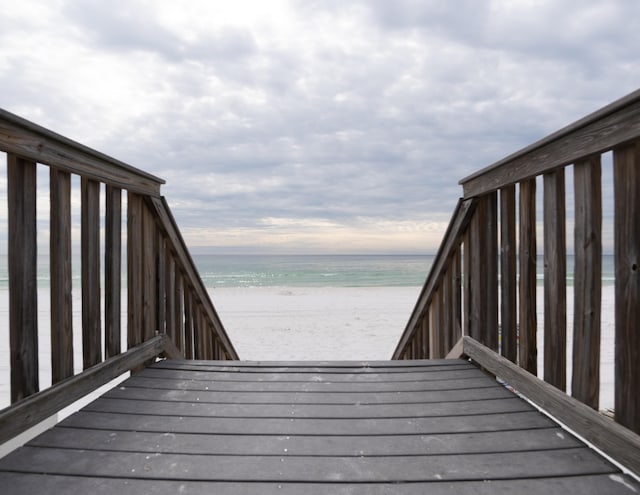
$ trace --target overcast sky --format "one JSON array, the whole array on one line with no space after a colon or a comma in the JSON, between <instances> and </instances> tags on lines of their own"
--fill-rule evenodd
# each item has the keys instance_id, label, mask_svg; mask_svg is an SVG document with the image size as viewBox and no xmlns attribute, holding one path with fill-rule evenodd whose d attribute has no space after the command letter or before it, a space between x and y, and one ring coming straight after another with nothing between
<instances>
[{"instance_id":1,"label":"overcast sky","mask_svg":"<svg viewBox=\"0 0 640 495\"><path fill-rule=\"evenodd\" d=\"M458 180L616 99L640 87L640 3L636 0L471 1L363 0L239 1L106 1L4 1L0 13L0 107L166 179L163 190L188 243L196 252L375 253L434 253L461 192Z\"/></svg>"}]
</instances>

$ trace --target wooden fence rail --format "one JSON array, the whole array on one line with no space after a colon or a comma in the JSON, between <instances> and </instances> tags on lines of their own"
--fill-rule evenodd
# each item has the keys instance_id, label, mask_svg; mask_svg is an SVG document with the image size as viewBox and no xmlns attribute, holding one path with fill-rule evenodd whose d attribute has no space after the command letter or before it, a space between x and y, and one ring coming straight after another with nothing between
<instances>
[{"instance_id":1,"label":"wooden fence rail","mask_svg":"<svg viewBox=\"0 0 640 495\"><path fill-rule=\"evenodd\" d=\"M8 241L10 337L11 401L17 402L39 392L39 367L45 363L38 363L38 321L36 183L37 167L49 167L49 248L51 291L51 365L52 386L74 376L73 329L72 313L72 180L80 178L82 330L83 369L87 370L155 338L157 334L165 335L180 355L188 359L238 359L237 354L227 335L204 286L165 199L159 195L162 180L63 137L0 109L0 151L7 153L8 193ZM127 289L127 343L121 342L121 291ZM122 278L122 248L126 245L127 281ZM122 208L126 199L126 213Z\"/></svg>"},{"instance_id":2,"label":"wooden fence rail","mask_svg":"<svg viewBox=\"0 0 640 495\"><path fill-rule=\"evenodd\" d=\"M393 355L395 359L435 358L447 356L461 335L469 336L534 375L541 374L547 382L564 392L569 388L574 398L594 409L599 409L603 233L602 163L612 167L614 212L613 223L615 278L615 420L632 431L640 432L640 269L640 90L629 95L534 144L462 180L464 195L456 208L451 223L411 317ZM536 301L538 209L542 211L542 243L544 262L544 301ZM567 259L566 232L571 220L574 226L573 301L567 301ZM567 383L567 304L573 304L573 340L571 344L571 384ZM543 336L544 348L543 370L538 371L538 305L544 308ZM573 217L568 220L566 174L573 172ZM538 181L543 186L542 205L536 203ZM612 155L611 165L601 157L610 151Z\"/></svg>"}]
</instances>

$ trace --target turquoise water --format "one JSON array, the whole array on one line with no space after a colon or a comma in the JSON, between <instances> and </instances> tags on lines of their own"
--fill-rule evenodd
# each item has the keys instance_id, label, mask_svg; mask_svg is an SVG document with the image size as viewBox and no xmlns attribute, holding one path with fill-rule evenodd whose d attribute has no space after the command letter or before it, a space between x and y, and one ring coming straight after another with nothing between
<instances>
[{"instance_id":1,"label":"turquoise water","mask_svg":"<svg viewBox=\"0 0 640 495\"><path fill-rule=\"evenodd\" d=\"M434 258L432 255L194 255L193 257L206 287L210 288L233 287L410 287L423 285ZM612 255L604 255L602 262L602 275L603 285L612 285L614 281L614 260ZM38 285L44 289L49 286L49 259L41 255L38 259ZM7 256L0 256L0 289L8 287ZM77 288L80 284L80 261L74 258L73 269L73 286ZM570 287L573 282L574 256L567 256L567 282ZM538 285L543 285L544 259L539 255L537 264L538 276ZM123 266L123 286L126 279L126 266Z\"/></svg>"}]
</instances>

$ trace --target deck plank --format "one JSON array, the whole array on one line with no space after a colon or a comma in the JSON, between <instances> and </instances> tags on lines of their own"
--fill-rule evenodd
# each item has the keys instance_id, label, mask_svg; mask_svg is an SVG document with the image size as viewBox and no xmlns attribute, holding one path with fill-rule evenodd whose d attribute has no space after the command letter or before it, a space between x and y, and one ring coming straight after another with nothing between
<instances>
[{"instance_id":1,"label":"deck plank","mask_svg":"<svg viewBox=\"0 0 640 495\"><path fill-rule=\"evenodd\" d=\"M640 485L509 390L467 362L438 360L385 363L230 363L206 361L164 361L142 371L0 461L0 481L9 493L153 493L294 494L448 494L516 492L525 493L631 493L629 487L640 491Z\"/></svg>"}]
</instances>

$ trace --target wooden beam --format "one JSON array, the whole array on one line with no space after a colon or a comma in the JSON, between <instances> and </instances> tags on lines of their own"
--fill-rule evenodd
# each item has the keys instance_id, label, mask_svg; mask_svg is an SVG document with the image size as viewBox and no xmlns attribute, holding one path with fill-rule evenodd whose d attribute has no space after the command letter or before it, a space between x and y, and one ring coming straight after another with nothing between
<instances>
[{"instance_id":1,"label":"wooden beam","mask_svg":"<svg viewBox=\"0 0 640 495\"><path fill-rule=\"evenodd\" d=\"M616 331L615 354L615 416L617 421L635 431L640 433L640 333L637 328L640 320L640 141L614 151L615 227L615 325Z\"/></svg>"},{"instance_id":2,"label":"wooden beam","mask_svg":"<svg viewBox=\"0 0 640 495\"><path fill-rule=\"evenodd\" d=\"M79 175L85 178L143 194L159 196L161 184L165 181L154 176L62 136L8 112L0 109L0 150L18 155L32 161L48 165L67 172Z\"/></svg>"},{"instance_id":3,"label":"wooden beam","mask_svg":"<svg viewBox=\"0 0 640 495\"><path fill-rule=\"evenodd\" d=\"M69 173L51 167L50 172L50 288L51 314L51 365L52 383L54 384L74 374L73 355L72 291L71 230L71 178Z\"/></svg>"},{"instance_id":4,"label":"wooden beam","mask_svg":"<svg viewBox=\"0 0 640 495\"><path fill-rule=\"evenodd\" d=\"M544 380L564 391L566 390L566 349L567 345L566 324L566 254L565 215L565 183L564 170L558 170L544 175L543 183L544 187L544 233L543 237L544 241Z\"/></svg>"},{"instance_id":5,"label":"wooden beam","mask_svg":"<svg viewBox=\"0 0 640 495\"><path fill-rule=\"evenodd\" d=\"M519 297L520 322L519 333L520 365L525 369L533 374L537 374L537 344L536 340L537 330L536 295L537 274L536 269L536 183L534 178L520 183L520 236L519 259L520 266Z\"/></svg>"},{"instance_id":6,"label":"wooden beam","mask_svg":"<svg viewBox=\"0 0 640 495\"><path fill-rule=\"evenodd\" d=\"M478 196L501 188L507 185L515 184L575 162L587 156L604 152L640 136L640 89L623 98L525 148L461 180L465 199Z\"/></svg>"},{"instance_id":7,"label":"wooden beam","mask_svg":"<svg viewBox=\"0 0 640 495\"><path fill-rule=\"evenodd\" d=\"M101 341L102 337L101 320L100 258L100 183L82 177L81 182L81 194L82 198L81 211L81 245L82 311L83 359L83 369L86 369L102 361L102 352Z\"/></svg>"},{"instance_id":8,"label":"wooden beam","mask_svg":"<svg viewBox=\"0 0 640 495\"><path fill-rule=\"evenodd\" d=\"M613 421L521 368L469 337L464 337L463 347L465 356L469 357L488 372L502 379L527 398L589 442L636 474L640 476L640 436Z\"/></svg>"},{"instance_id":9,"label":"wooden beam","mask_svg":"<svg viewBox=\"0 0 640 495\"><path fill-rule=\"evenodd\" d=\"M501 240L500 247L501 275L500 279L501 289L501 334L502 338L501 347L502 355L514 363L517 361L517 263L516 228L515 186L507 186L500 191L500 224Z\"/></svg>"},{"instance_id":10,"label":"wooden beam","mask_svg":"<svg viewBox=\"0 0 640 495\"><path fill-rule=\"evenodd\" d=\"M493 192L483 197L485 204L485 225L483 239L483 256L481 260L483 276L482 297L483 314L482 323L482 332L484 344L497 352L499 348L498 338L498 244L497 193Z\"/></svg>"},{"instance_id":11,"label":"wooden beam","mask_svg":"<svg viewBox=\"0 0 640 495\"><path fill-rule=\"evenodd\" d=\"M143 341L142 319L143 309L143 296L142 289L143 285L142 258L143 201L140 195L133 193L127 193L127 269L128 273L127 282L128 305L127 309L128 315L128 339L127 344L129 349L138 345Z\"/></svg>"},{"instance_id":12,"label":"wooden beam","mask_svg":"<svg viewBox=\"0 0 640 495\"><path fill-rule=\"evenodd\" d=\"M7 157L8 183L8 238L9 298L9 311L11 370L11 401L15 402L37 392L39 388L38 371L37 283L36 174L36 163L18 157L10 153Z\"/></svg>"},{"instance_id":13,"label":"wooden beam","mask_svg":"<svg viewBox=\"0 0 640 495\"><path fill-rule=\"evenodd\" d=\"M602 252L601 230L602 216L601 177L600 155L598 155L574 164L575 218L574 317L572 396L597 410L599 403L600 376L601 274Z\"/></svg>"},{"instance_id":14,"label":"wooden beam","mask_svg":"<svg viewBox=\"0 0 640 495\"><path fill-rule=\"evenodd\" d=\"M107 185L106 190L105 235L105 357L110 357L121 353L121 276L122 202L120 189Z\"/></svg>"}]
</instances>

